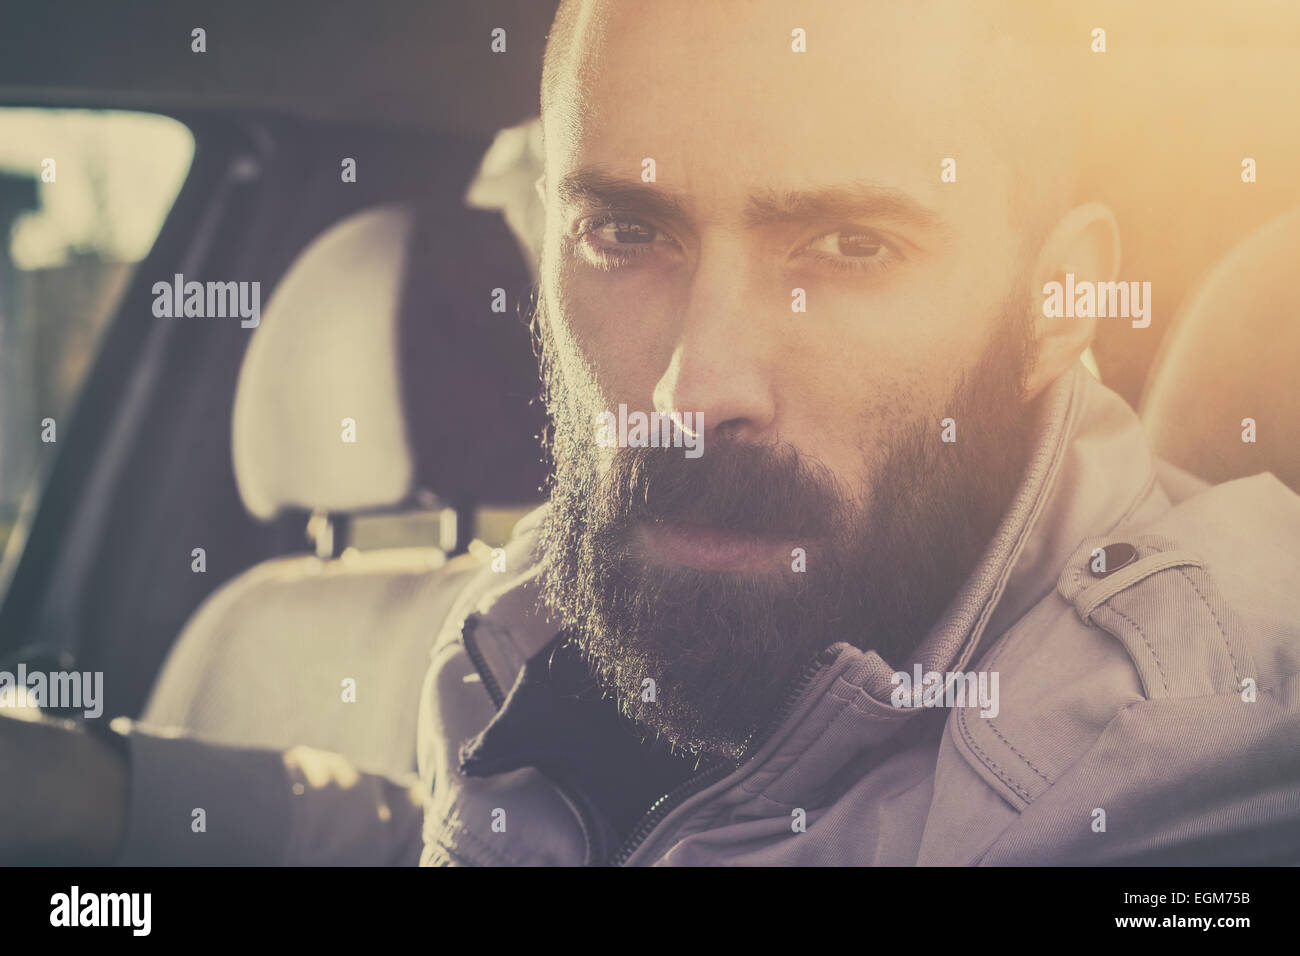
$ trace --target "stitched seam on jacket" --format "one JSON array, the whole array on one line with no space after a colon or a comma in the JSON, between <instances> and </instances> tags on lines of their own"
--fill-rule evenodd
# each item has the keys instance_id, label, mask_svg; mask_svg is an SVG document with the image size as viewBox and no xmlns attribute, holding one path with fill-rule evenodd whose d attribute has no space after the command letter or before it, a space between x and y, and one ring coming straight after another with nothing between
<instances>
[{"instance_id":1,"label":"stitched seam on jacket","mask_svg":"<svg viewBox=\"0 0 1300 956\"><path fill-rule=\"evenodd\" d=\"M1082 598L1092 592L1092 597L1081 605L1077 605L1080 616L1086 621L1097 608L1119 594L1141 583L1153 575L1165 570L1187 566L1202 567L1199 560L1181 550L1155 553L1105 579L1080 593L1077 598Z\"/></svg>"},{"instance_id":2,"label":"stitched seam on jacket","mask_svg":"<svg viewBox=\"0 0 1300 956\"><path fill-rule=\"evenodd\" d=\"M1142 699L1126 704L1113 713L1100 733L1093 740L1086 750L1077 756L1062 772L1063 776L1081 764L1096 748L1100 740L1114 723L1131 709L1154 702L1148 699ZM1015 818L1006 825L977 855L972 861L970 865L984 865L983 861L988 854L1021 820L1023 813L1019 812Z\"/></svg>"},{"instance_id":3,"label":"stitched seam on jacket","mask_svg":"<svg viewBox=\"0 0 1300 956\"><path fill-rule=\"evenodd\" d=\"M956 724L962 740L977 753L983 763L1003 782L1028 803L1032 803L1033 797L1029 792L1012 781L995 761L978 746L967 722L967 709L959 709L956 715ZM1036 767L1022 754L989 721L989 728L1013 753L1050 786L1053 782ZM1012 642L1001 639L989 656L987 667L992 670L1008 650Z\"/></svg>"},{"instance_id":4,"label":"stitched seam on jacket","mask_svg":"<svg viewBox=\"0 0 1300 956\"><path fill-rule=\"evenodd\" d=\"M1048 776L1033 765L1033 763L1011 744L1008 739L997 730L991 719L989 719L988 724L989 728L1006 746L1013 753L1041 778L1050 785L1053 781Z\"/></svg>"},{"instance_id":5,"label":"stitched seam on jacket","mask_svg":"<svg viewBox=\"0 0 1300 956\"><path fill-rule=\"evenodd\" d=\"M1006 587L1035 528L1048 502L1054 495L1059 477L1069 450L1076 425L1087 412L1089 390L1079 385L1079 375L1086 374L1075 367L1075 382L1066 401L1066 407L1045 475L1019 533L1013 543L1005 566L995 583L969 634L959 648L953 663L957 669L965 669L983 641L985 628L1004 596Z\"/></svg>"},{"instance_id":6,"label":"stitched seam on jacket","mask_svg":"<svg viewBox=\"0 0 1300 956\"><path fill-rule=\"evenodd\" d=\"M1157 667L1162 683L1166 697L1171 696L1167 679L1161 662L1146 634L1137 623L1113 606L1107 605L1107 609L1125 621L1136 630L1142 638Z\"/></svg>"},{"instance_id":7,"label":"stitched seam on jacket","mask_svg":"<svg viewBox=\"0 0 1300 956\"><path fill-rule=\"evenodd\" d=\"M1197 586L1191 577L1184 571L1180 571L1202 600L1219 630L1231 663L1238 687L1240 686L1242 678L1226 634L1226 630L1206 597Z\"/></svg>"},{"instance_id":8,"label":"stitched seam on jacket","mask_svg":"<svg viewBox=\"0 0 1300 956\"><path fill-rule=\"evenodd\" d=\"M959 716L958 725L962 737L966 744L978 754L981 760L994 774L1000 780L1027 803L1033 802L1029 792L1020 786L987 754L979 746L975 741L966 726L964 714Z\"/></svg>"},{"instance_id":9,"label":"stitched seam on jacket","mask_svg":"<svg viewBox=\"0 0 1300 956\"><path fill-rule=\"evenodd\" d=\"M884 706L883 702L872 696L865 686L856 685L839 676L829 693L834 698L844 702L856 713L869 719L889 721L894 720L906 720L914 714L911 708L891 707L889 711L879 711L871 705Z\"/></svg>"},{"instance_id":10,"label":"stitched seam on jacket","mask_svg":"<svg viewBox=\"0 0 1300 956\"><path fill-rule=\"evenodd\" d=\"M955 723L960 738L976 755L979 760L1001 781L1028 804L1033 801L1028 791L1016 784L1006 772L975 742L973 734L967 724L967 717L965 709L957 710ZM1004 634L989 654L986 667L993 669L1011 644Z\"/></svg>"}]
</instances>

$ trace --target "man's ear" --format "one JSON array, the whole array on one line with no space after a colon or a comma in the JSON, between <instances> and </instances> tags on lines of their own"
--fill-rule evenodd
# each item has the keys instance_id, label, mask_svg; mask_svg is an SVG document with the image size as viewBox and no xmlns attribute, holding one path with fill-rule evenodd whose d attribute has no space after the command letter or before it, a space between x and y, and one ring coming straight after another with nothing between
<instances>
[{"instance_id":1,"label":"man's ear","mask_svg":"<svg viewBox=\"0 0 1300 956\"><path fill-rule=\"evenodd\" d=\"M1071 210L1060 219L1045 240L1032 272L1031 301L1035 302L1034 323L1037 345L1036 362L1027 382L1029 397L1036 396L1074 364L1093 339L1096 329L1096 317L1047 317L1042 309L1047 295L1046 284L1056 282L1065 285L1067 273L1072 274L1074 283L1115 281L1118 275L1121 251L1118 226L1112 210L1102 202L1090 201Z\"/></svg>"}]
</instances>

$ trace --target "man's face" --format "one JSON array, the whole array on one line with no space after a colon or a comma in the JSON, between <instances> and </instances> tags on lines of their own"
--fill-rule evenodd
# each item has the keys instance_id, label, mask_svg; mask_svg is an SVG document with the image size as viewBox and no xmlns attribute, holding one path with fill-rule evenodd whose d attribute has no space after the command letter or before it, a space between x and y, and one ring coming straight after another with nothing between
<instances>
[{"instance_id":1,"label":"man's face","mask_svg":"<svg viewBox=\"0 0 1300 956\"><path fill-rule=\"evenodd\" d=\"M911 5L828 4L816 14L751 0L702 4L603 4L576 32L569 71L576 79L548 105L541 321L557 435L555 509L544 538L555 564L546 589L605 682L637 720L685 748L734 754L795 671L832 640L847 640L897 655L910 652L966 574L1010 496L1024 459L1022 386L1031 335L1022 243L1010 225L1008 168L981 127L957 41L970 27L927 17ZM597 443L596 413L627 409L700 415L704 455L692 461L680 449L609 448ZM806 30L808 53L792 52L794 28ZM941 180L943 160L956 159L957 182ZM644 701L645 679L656 681L656 701Z\"/></svg>"}]
</instances>

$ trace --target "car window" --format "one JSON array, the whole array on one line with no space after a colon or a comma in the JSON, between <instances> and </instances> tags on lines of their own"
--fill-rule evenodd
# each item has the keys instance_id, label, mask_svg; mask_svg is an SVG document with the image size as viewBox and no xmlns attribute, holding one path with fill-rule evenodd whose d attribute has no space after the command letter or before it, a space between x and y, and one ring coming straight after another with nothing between
<instances>
[{"instance_id":1,"label":"car window","mask_svg":"<svg viewBox=\"0 0 1300 956\"><path fill-rule=\"evenodd\" d=\"M190 130L170 117L134 112L0 107L0 582L2 597L60 442L69 440L68 419L104 331L137 267L150 250L190 168L194 145Z\"/></svg>"}]
</instances>

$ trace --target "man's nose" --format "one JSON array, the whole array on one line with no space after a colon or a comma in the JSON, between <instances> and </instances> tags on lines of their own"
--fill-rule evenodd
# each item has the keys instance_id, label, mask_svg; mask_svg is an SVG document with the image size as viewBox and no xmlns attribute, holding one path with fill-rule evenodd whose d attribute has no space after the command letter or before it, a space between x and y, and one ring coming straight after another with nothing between
<instances>
[{"instance_id":1,"label":"man's nose","mask_svg":"<svg viewBox=\"0 0 1300 956\"><path fill-rule=\"evenodd\" d=\"M687 297L677 329L678 335L668 366L654 387L653 400L656 412L696 413L704 431L715 434L725 433L757 441L774 427L776 404L769 362L774 349L774 323L780 316L775 302L764 303L764 294L742 257L725 251L702 256L686 293Z\"/></svg>"}]
</instances>

